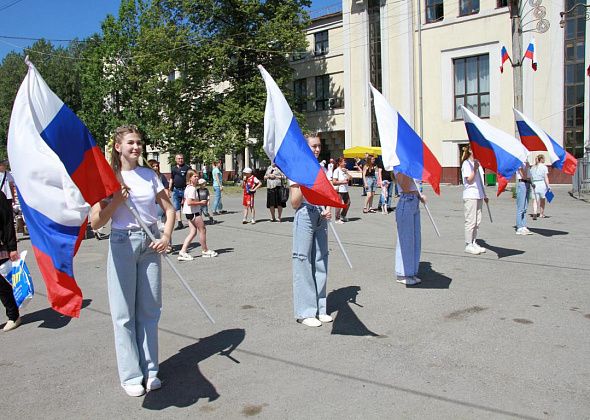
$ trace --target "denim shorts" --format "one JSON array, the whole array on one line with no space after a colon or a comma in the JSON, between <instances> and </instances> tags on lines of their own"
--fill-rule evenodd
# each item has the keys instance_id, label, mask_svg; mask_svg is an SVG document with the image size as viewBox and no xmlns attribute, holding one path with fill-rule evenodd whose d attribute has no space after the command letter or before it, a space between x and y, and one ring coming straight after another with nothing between
<instances>
[{"instance_id":1,"label":"denim shorts","mask_svg":"<svg viewBox=\"0 0 590 420\"><path fill-rule=\"evenodd\" d=\"M376 177L372 176L370 176L365 178L367 186L366 189L367 192L375 192L377 184Z\"/></svg>"}]
</instances>

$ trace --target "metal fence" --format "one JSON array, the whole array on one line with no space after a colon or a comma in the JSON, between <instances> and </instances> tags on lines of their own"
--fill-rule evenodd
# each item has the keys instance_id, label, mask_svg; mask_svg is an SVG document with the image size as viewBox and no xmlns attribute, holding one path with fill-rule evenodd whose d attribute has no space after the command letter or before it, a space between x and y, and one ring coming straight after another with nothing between
<instances>
[{"instance_id":1,"label":"metal fence","mask_svg":"<svg viewBox=\"0 0 590 420\"><path fill-rule=\"evenodd\" d=\"M572 179L572 189L574 194L586 193L590 192L590 158L588 155L583 158L578 159L578 163L576 172Z\"/></svg>"}]
</instances>

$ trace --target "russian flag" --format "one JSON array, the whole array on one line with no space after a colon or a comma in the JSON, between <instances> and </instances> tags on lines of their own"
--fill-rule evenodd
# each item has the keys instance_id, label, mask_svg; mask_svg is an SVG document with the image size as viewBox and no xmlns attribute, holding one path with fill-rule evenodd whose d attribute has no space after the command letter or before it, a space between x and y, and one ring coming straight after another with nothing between
<instances>
[{"instance_id":1,"label":"russian flag","mask_svg":"<svg viewBox=\"0 0 590 420\"><path fill-rule=\"evenodd\" d=\"M537 62L535 56L535 40L533 37L530 42L525 53L524 59L525 58L526 59L527 58L531 60L533 70L536 71L537 69Z\"/></svg>"},{"instance_id":2,"label":"russian flag","mask_svg":"<svg viewBox=\"0 0 590 420\"><path fill-rule=\"evenodd\" d=\"M510 60L510 59L509 55L505 46L502 46L501 51L501 64L500 69L502 74L503 72L503 66L506 61Z\"/></svg>"},{"instance_id":3,"label":"russian flag","mask_svg":"<svg viewBox=\"0 0 590 420\"><path fill-rule=\"evenodd\" d=\"M524 147L522 143L512 136L486 123L472 113L462 105L463 116L467 133L473 153L475 159L479 160L482 166L496 173L499 178L499 188L507 184L507 179L511 178L526 159L528 155L528 150ZM503 192L498 188L498 194ZM506 180L500 179L501 176Z\"/></svg>"},{"instance_id":4,"label":"russian flag","mask_svg":"<svg viewBox=\"0 0 590 420\"><path fill-rule=\"evenodd\" d=\"M345 206L340 197L328 180L322 168L309 147L285 98L276 83L260 64L259 69L266 85L267 97L264 119L264 142L263 147L268 156L281 170L288 178L299 185L306 200L311 204L344 208Z\"/></svg>"},{"instance_id":5,"label":"russian flag","mask_svg":"<svg viewBox=\"0 0 590 420\"><path fill-rule=\"evenodd\" d=\"M386 170L394 169L412 178L429 182L436 193L440 196L440 183L442 168L439 162L419 136L395 109L391 106L380 92L370 85L374 100L374 105L382 151L383 164Z\"/></svg>"},{"instance_id":6,"label":"russian flag","mask_svg":"<svg viewBox=\"0 0 590 420\"><path fill-rule=\"evenodd\" d=\"M32 64L27 61L29 67L28 72L18 91L12 111L8 136L8 153L24 216L29 230L31 242L41 273L46 284L49 302L54 310L71 317L79 317L82 301L82 294L74 279L73 268L73 258L86 231L87 217L91 205L108 196L120 188L114 174L88 130L78 118L50 89Z\"/></svg>"},{"instance_id":7,"label":"russian flag","mask_svg":"<svg viewBox=\"0 0 590 420\"><path fill-rule=\"evenodd\" d=\"M576 171L577 163L577 159L565 150L543 130L534 122L515 109L513 109L517 127L521 141L528 150L533 151L547 151L551 165L567 174L574 175Z\"/></svg>"}]
</instances>

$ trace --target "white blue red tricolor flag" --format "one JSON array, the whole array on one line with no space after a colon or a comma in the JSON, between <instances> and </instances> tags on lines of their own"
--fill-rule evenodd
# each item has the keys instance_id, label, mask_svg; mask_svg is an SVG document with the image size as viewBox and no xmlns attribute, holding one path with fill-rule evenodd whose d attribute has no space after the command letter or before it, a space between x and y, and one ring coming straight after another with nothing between
<instances>
[{"instance_id":1,"label":"white blue red tricolor flag","mask_svg":"<svg viewBox=\"0 0 590 420\"><path fill-rule=\"evenodd\" d=\"M527 160L528 155L528 151L519 140L508 134L494 127L477 117L466 108L461 106L466 129L472 151L475 159L479 160L483 167L496 173L499 179L498 195L502 192L507 183L507 179L511 178L522 164Z\"/></svg>"},{"instance_id":2,"label":"white blue red tricolor flag","mask_svg":"<svg viewBox=\"0 0 590 420\"><path fill-rule=\"evenodd\" d=\"M503 70L504 63L510 59L509 55L505 46L502 46L501 51L501 63L500 70L502 74L504 69Z\"/></svg>"},{"instance_id":3,"label":"white blue red tricolor flag","mask_svg":"<svg viewBox=\"0 0 590 420\"><path fill-rule=\"evenodd\" d=\"M525 60L527 58L531 60L531 64L534 71L538 70L537 69L537 62L535 56L535 40L536 39L532 38L528 46L524 56Z\"/></svg>"},{"instance_id":4,"label":"white blue red tricolor flag","mask_svg":"<svg viewBox=\"0 0 590 420\"><path fill-rule=\"evenodd\" d=\"M322 168L309 147L285 98L276 83L264 68L259 65L259 69L265 82L267 93L264 121L264 142L263 147L268 156L290 180L298 184L305 198L310 204L339 207L345 207L340 197L328 180Z\"/></svg>"},{"instance_id":5,"label":"white blue red tricolor flag","mask_svg":"<svg viewBox=\"0 0 590 420\"><path fill-rule=\"evenodd\" d=\"M436 194L440 194L440 183L442 168L437 159L419 136L395 109L391 106L380 92L370 85L374 100L374 104L381 145L383 163L386 170L394 169L412 178L429 182Z\"/></svg>"},{"instance_id":6,"label":"white blue red tricolor flag","mask_svg":"<svg viewBox=\"0 0 590 420\"><path fill-rule=\"evenodd\" d=\"M517 127L521 141L526 148L531 151L546 151L549 156L550 164L554 167L569 175L574 175L576 171L577 161L575 157L566 151L552 138L534 122L515 109L513 109Z\"/></svg>"},{"instance_id":7,"label":"white blue red tricolor flag","mask_svg":"<svg viewBox=\"0 0 590 420\"><path fill-rule=\"evenodd\" d=\"M29 69L16 97L11 116L8 137L8 154L22 209L28 228L32 245L39 267L47 288L48 298L53 309L69 317L79 317L82 301L82 293L75 281L73 271L73 258L85 233L90 206L121 188L114 174L88 130L72 111L51 91L34 66L28 62Z\"/></svg>"}]
</instances>

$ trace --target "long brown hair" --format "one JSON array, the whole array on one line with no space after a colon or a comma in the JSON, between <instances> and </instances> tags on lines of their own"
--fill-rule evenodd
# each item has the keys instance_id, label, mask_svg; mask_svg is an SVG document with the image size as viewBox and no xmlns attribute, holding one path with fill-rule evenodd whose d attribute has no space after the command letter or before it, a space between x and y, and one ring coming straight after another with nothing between
<instances>
[{"instance_id":1,"label":"long brown hair","mask_svg":"<svg viewBox=\"0 0 590 420\"><path fill-rule=\"evenodd\" d=\"M470 147L470 146L467 145L462 148L462 153L461 160L460 164L462 165L464 161L466 161L472 154Z\"/></svg>"},{"instance_id":2,"label":"long brown hair","mask_svg":"<svg viewBox=\"0 0 590 420\"><path fill-rule=\"evenodd\" d=\"M119 144L122 143L124 136L131 133L138 134L143 141L143 136L140 130L134 125L125 125L117 128L114 133L111 140L112 141L110 153L110 163L113 170L119 182L122 182L121 171L122 164L121 161L121 154L117 151L115 147L115 143Z\"/></svg>"}]
</instances>

